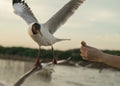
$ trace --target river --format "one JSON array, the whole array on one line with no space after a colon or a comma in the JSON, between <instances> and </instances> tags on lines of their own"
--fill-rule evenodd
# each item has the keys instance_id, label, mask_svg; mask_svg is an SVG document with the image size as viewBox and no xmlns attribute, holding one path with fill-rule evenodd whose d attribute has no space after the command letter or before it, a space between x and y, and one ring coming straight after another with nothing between
<instances>
[{"instance_id":1,"label":"river","mask_svg":"<svg viewBox=\"0 0 120 86\"><path fill-rule=\"evenodd\" d=\"M36 73L30 76L21 86L120 86L120 71L108 69L105 69L101 72L100 73L98 69L93 69L81 67L77 67L65 66L58 65L54 67L55 72L53 72L51 76L43 76L39 74ZM18 78L27 71L33 66L33 63L31 62L18 61L8 60L0 60L0 86L3 84L6 86L13 86L13 85Z\"/></svg>"}]
</instances>

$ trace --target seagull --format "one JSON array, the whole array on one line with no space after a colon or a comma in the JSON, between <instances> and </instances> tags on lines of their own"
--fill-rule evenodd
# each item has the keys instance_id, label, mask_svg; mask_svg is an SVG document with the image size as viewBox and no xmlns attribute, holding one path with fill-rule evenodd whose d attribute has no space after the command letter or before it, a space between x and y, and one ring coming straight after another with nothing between
<instances>
[{"instance_id":1,"label":"seagull","mask_svg":"<svg viewBox=\"0 0 120 86\"><path fill-rule=\"evenodd\" d=\"M69 17L71 17L78 8L85 0L71 0L60 9L56 14L52 16L49 20L42 24L38 22L38 21L31 10L27 3L26 4L25 0L13 0L12 4L14 9L14 13L18 15L24 19L28 25L29 26L28 31L29 34L32 39L39 45L39 49L38 54L36 61L36 64L39 64L40 60L40 56L41 46L51 46L53 58L53 63L56 64L57 64L57 62L56 58L54 54L54 50L53 45L54 43L66 40L70 40L68 39L61 39L57 38L53 35L61 25L62 25L67 21Z\"/></svg>"},{"instance_id":2,"label":"seagull","mask_svg":"<svg viewBox=\"0 0 120 86\"><path fill-rule=\"evenodd\" d=\"M26 79L32 75L33 73L37 73L38 76L38 74L41 75L46 76L44 78L47 76L46 80L47 79L49 78L47 77L51 78L51 74L56 71L54 71L54 67L55 65L51 62L47 62L49 63L40 63L37 65L32 67L31 69L21 76L20 77L14 84L13 86L20 86L24 83ZM61 64L69 61L70 58L62 60L58 60L58 63L56 64ZM0 86L4 86L1 82L0 85ZM43 78L43 77L42 76L42 78Z\"/></svg>"}]
</instances>

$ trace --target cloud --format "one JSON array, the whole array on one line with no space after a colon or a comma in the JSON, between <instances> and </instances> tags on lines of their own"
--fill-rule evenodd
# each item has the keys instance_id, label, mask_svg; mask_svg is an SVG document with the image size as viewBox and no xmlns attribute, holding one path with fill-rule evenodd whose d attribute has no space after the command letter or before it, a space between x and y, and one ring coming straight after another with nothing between
<instances>
[{"instance_id":1,"label":"cloud","mask_svg":"<svg viewBox=\"0 0 120 86\"><path fill-rule=\"evenodd\" d=\"M103 34L105 35L97 36L96 35L95 41L96 39L96 43L100 46L97 47L100 47L104 49L120 49L119 42L120 44L120 39L119 41L120 37L120 34Z\"/></svg>"},{"instance_id":2,"label":"cloud","mask_svg":"<svg viewBox=\"0 0 120 86\"><path fill-rule=\"evenodd\" d=\"M103 10L99 11L97 11L93 13L91 18L89 20L92 22L101 21L110 19L116 16L116 14L112 12Z\"/></svg>"}]
</instances>

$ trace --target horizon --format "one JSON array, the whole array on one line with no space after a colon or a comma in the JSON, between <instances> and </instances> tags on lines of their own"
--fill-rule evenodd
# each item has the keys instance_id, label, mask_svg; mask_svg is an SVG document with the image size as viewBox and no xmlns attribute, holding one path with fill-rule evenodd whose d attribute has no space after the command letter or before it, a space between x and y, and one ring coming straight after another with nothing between
<instances>
[{"instance_id":1,"label":"horizon","mask_svg":"<svg viewBox=\"0 0 120 86\"><path fill-rule=\"evenodd\" d=\"M26 48L30 49L34 49L38 50L38 48L34 48L21 46L4 46L0 45L0 47L7 48L23 48L28 49ZM79 49L81 48L72 48L70 49L63 50L55 49L55 51L59 50L57 51L66 51ZM120 48L119 50L115 49L99 49L103 51L109 50L107 51L120 51ZM52 50L49 48L42 48L42 50Z\"/></svg>"},{"instance_id":2,"label":"horizon","mask_svg":"<svg viewBox=\"0 0 120 86\"><path fill-rule=\"evenodd\" d=\"M106 0L102 1L98 0L87 0L78 8L80 9L76 10L75 14L71 16L65 24L60 27L54 35L59 38L68 38L72 39L71 41L67 41L55 43L53 46L54 46L55 50L67 50L71 49L80 48L80 45L81 41L85 41L89 46L92 46L101 49L116 50L120 50L120 45L119 47L120 41L120 15L120 10L119 12L120 4L119 6L120 0L115 0L117 1L111 0ZM1 10L0 19L1 19L0 24L1 22L0 28L1 32L0 30L1 37L0 35L0 45L8 47L14 46L32 48L38 48L38 46L29 36L27 31L28 27L24 20L22 19L18 16L14 14L12 4L12 0L1 0L0 6L1 4L0 12ZM45 22L67 3L69 0L60 1L58 0L53 0L50 2L47 0L26 0L27 3L36 17L40 22ZM41 47L45 49L50 49L51 47L49 46L47 47ZM6 8L7 6L7 10L2 8Z\"/></svg>"}]
</instances>

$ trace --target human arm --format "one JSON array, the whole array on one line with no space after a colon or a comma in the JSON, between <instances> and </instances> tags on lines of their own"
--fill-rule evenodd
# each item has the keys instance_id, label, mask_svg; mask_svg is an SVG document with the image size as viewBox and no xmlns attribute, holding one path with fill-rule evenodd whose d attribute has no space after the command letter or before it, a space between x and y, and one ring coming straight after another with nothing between
<instances>
[{"instance_id":1,"label":"human arm","mask_svg":"<svg viewBox=\"0 0 120 86\"><path fill-rule=\"evenodd\" d=\"M120 56L112 55L104 53L103 58L103 63L104 63L113 67L119 68L120 70Z\"/></svg>"},{"instance_id":2,"label":"human arm","mask_svg":"<svg viewBox=\"0 0 120 86\"><path fill-rule=\"evenodd\" d=\"M83 59L91 61L100 62L101 62L113 67L120 68L120 56L113 55L107 54L96 48L89 46L84 42L81 42L81 46L82 45L80 49L81 55Z\"/></svg>"}]
</instances>

